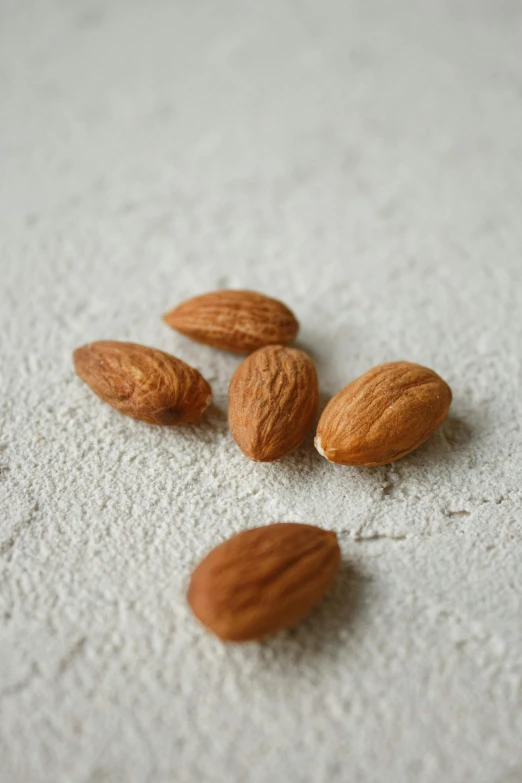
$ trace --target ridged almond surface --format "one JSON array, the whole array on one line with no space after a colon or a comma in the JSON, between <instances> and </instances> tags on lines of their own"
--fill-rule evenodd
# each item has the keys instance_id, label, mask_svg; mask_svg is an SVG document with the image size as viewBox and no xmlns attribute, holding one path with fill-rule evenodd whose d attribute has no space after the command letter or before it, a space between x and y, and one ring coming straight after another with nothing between
<instances>
[{"instance_id":1,"label":"ridged almond surface","mask_svg":"<svg viewBox=\"0 0 522 783\"><path fill-rule=\"evenodd\" d=\"M335 533L310 525L294 523L276 523L264 527L251 529L235 535L211 551L193 571L188 592L188 601L194 613L202 623L222 640L241 642L258 639L293 625L308 613L333 583L340 564L340 551Z\"/></svg>"},{"instance_id":2,"label":"ridged almond surface","mask_svg":"<svg viewBox=\"0 0 522 783\"><path fill-rule=\"evenodd\" d=\"M263 346L273 344L288 344L294 339L298 331L299 325L293 313L280 301L252 291L228 290L221 290L197 296L179 305L162 318L170 326L195 341L237 353L249 353Z\"/></svg>"},{"instance_id":3,"label":"ridged almond surface","mask_svg":"<svg viewBox=\"0 0 522 783\"><path fill-rule=\"evenodd\" d=\"M76 349L73 356L76 373L100 398L125 415L151 424L164 425L174 425L192 422L198 418L210 402L212 394L210 386L198 371L179 359L158 350L132 343L113 341L98 341Z\"/></svg>"},{"instance_id":4,"label":"ridged almond surface","mask_svg":"<svg viewBox=\"0 0 522 783\"><path fill-rule=\"evenodd\" d=\"M330 461L346 465L378 466L397 460L417 448L446 420L453 395L446 382L432 370L410 362L392 362L375 367L348 385L329 401L319 421L315 442L317 450Z\"/></svg>"},{"instance_id":5,"label":"ridged almond surface","mask_svg":"<svg viewBox=\"0 0 522 783\"><path fill-rule=\"evenodd\" d=\"M284 346L268 346L253 353L238 366L230 382L228 397L228 415L231 432L238 445L245 455L255 461L268 462L286 456L301 443L312 426L318 409L319 394L317 373L313 361L302 351Z\"/></svg>"}]
</instances>

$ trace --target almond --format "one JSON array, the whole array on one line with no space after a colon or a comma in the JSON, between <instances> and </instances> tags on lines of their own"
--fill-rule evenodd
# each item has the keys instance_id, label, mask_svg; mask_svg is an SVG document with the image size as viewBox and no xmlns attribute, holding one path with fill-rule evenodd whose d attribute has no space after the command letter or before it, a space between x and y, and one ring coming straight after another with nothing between
<instances>
[{"instance_id":1,"label":"almond","mask_svg":"<svg viewBox=\"0 0 522 783\"><path fill-rule=\"evenodd\" d=\"M132 343L113 341L98 341L76 349L73 356L76 373L103 400L119 411L131 417L151 424L164 425L176 425L194 421L198 418L210 402L212 396L211 387L198 371L179 359L158 350Z\"/></svg>"},{"instance_id":2,"label":"almond","mask_svg":"<svg viewBox=\"0 0 522 783\"><path fill-rule=\"evenodd\" d=\"M254 461L269 462L284 457L301 443L312 426L317 413L319 396L317 373L313 362L303 351L283 346L268 346L253 353L238 366L230 382L228 398L228 415L231 432L238 445L245 455Z\"/></svg>"},{"instance_id":3,"label":"almond","mask_svg":"<svg viewBox=\"0 0 522 783\"><path fill-rule=\"evenodd\" d=\"M259 639L293 625L309 612L333 583L340 564L340 552L336 534L311 525L293 523L277 523L248 530L235 535L211 551L193 571L188 592L188 602L196 617L221 640L241 642Z\"/></svg>"},{"instance_id":4,"label":"almond","mask_svg":"<svg viewBox=\"0 0 522 783\"><path fill-rule=\"evenodd\" d=\"M165 315L163 319L168 325L195 341L237 353L249 353L265 345L290 343L296 336L299 326L295 316L282 302L252 291L230 290L222 290L198 296L184 302Z\"/></svg>"},{"instance_id":5,"label":"almond","mask_svg":"<svg viewBox=\"0 0 522 783\"><path fill-rule=\"evenodd\" d=\"M446 420L452 397L450 387L434 371L416 364L402 361L383 364L375 367L348 385L329 401L319 421L315 443L317 450L330 461L345 465L377 466L386 464L401 458L421 445Z\"/></svg>"}]
</instances>

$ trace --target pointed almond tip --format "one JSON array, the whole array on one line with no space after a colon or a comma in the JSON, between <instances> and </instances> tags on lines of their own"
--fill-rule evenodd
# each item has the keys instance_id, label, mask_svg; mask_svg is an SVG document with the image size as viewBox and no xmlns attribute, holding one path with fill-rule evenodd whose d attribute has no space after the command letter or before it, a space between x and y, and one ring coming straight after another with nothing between
<instances>
[{"instance_id":1,"label":"pointed almond tip","mask_svg":"<svg viewBox=\"0 0 522 783\"><path fill-rule=\"evenodd\" d=\"M85 357L87 353L90 344L86 344L78 347L73 350L72 356L74 368L78 373L78 367L79 365Z\"/></svg>"},{"instance_id":2,"label":"pointed almond tip","mask_svg":"<svg viewBox=\"0 0 522 783\"><path fill-rule=\"evenodd\" d=\"M314 442L315 447L319 454L328 460L328 458L322 446L321 440L321 436L319 435L315 437Z\"/></svg>"}]
</instances>

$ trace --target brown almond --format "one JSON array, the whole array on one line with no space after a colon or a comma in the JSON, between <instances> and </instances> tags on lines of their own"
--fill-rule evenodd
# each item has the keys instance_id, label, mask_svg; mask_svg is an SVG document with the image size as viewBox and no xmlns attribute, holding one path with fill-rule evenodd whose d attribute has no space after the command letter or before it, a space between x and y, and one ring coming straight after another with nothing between
<instances>
[{"instance_id":1,"label":"brown almond","mask_svg":"<svg viewBox=\"0 0 522 783\"><path fill-rule=\"evenodd\" d=\"M190 607L198 619L222 640L241 642L255 640L292 626L307 614L322 597L334 581L340 565L340 552L336 534L311 525L295 523L276 523L263 527L247 530L233 536L212 550L193 571L187 596Z\"/></svg>"},{"instance_id":2,"label":"brown almond","mask_svg":"<svg viewBox=\"0 0 522 783\"><path fill-rule=\"evenodd\" d=\"M198 371L179 359L158 350L132 343L113 341L98 341L76 349L73 356L76 373L100 398L125 415L151 424L164 425L174 425L192 422L198 418L210 402L212 395L211 387Z\"/></svg>"},{"instance_id":3,"label":"brown almond","mask_svg":"<svg viewBox=\"0 0 522 783\"><path fill-rule=\"evenodd\" d=\"M402 361L383 364L375 367L348 385L329 401L319 421L315 443L317 450L330 461L345 465L377 466L386 464L401 458L415 449L431 436L447 417L452 398L451 390L445 381L432 370L412 363Z\"/></svg>"},{"instance_id":4,"label":"brown almond","mask_svg":"<svg viewBox=\"0 0 522 783\"><path fill-rule=\"evenodd\" d=\"M294 339L298 331L299 325L293 313L280 301L252 291L232 290L221 290L197 296L179 305L164 316L163 320L170 326L195 341L237 353L249 353L261 347L272 344L288 344Z\"/></svg>"},{"instance_id":5,"label":"brown almond","mask_svg":"<svg viewBox=\"0 0 522 783\"><path fill-rule=\"evenodd\" d=\"M319 397L318 380L315 365L308 355L303 351L283 346L268 346L253 353L238 366L230 382L228 397L228 411L229 425L233 436L243 453L253 461L270 462L287 455L301 443L312 426L317 413Z\"/></svg>"}]
</instances>

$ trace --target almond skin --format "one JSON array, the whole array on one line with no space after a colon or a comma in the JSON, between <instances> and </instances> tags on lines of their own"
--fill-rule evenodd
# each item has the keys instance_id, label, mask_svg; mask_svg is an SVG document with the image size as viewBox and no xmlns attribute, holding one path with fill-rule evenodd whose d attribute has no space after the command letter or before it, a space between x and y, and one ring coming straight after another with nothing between
<instances>
[{"instance_id":1,"label":"almond skin","mask_svg":"<svg viewBox=\"0 0 522 783\"><path fill-rule=\"evenodd\" d=\"M375 367L348 385L329 401L319 421L315 443L317 450L330 461L345 465L379 466L392 462L408 454L426 441L446 419L452 399L452 393L446 382L432 370L416 364L401 361L384 364Z\"/></svg>"},{"instance_id":2,"label":"almond skin","mask_svg":"<svg viewBox=\"0 0 522 783\"><path fill-rule=\"evenodd\" d=\"M248 530L235 535L211 551L200 563L192 574L187 598L192 611L206 627L224 641L244 642L259 639L293 625L306 615L322 597L334 581L340 565L340 552L336 534L311 525L295 523L276 523L267 526Z\"/></svg>"},{"instance_id":3,"label":"almond skin","mask_svg":"<svg viewBox=\"0 0 522 783\"><path fill-rule=\"evenodd\" d=\"M163 320L170 326L195 341L237 353L249 353L269 344L288 344L294 339L299 329L299 325L294 315L282 302L252 291L222 290L195 297L179 305L164 316Z\"/></svg>"},{"instance_id":4,"label":"almond skin","mask_svg":"<svg viewBox=\"0 0 522 783\"><path fill-rule=\"evenodd\" d=\"M246 456L254 461L267 462L276 460L287 455L301 443L313 425L318 410L319 394L317 373L313 361L302 351L284 346L268 346L253 353L238 366L230 382L228 397L228 415L231 432L239 447Z\"/></svg>"},{"instance_id":5,"label":"almond skin","mask_svg":"<svg viewBox=\"0 0 522 783\"><path fill-rule=\"evenodd\" d=\"M125 415L152 424L169 426L191 422L198 419L211 400L212 394L211 387L198 371L179 359L158 350L132 343L113 341L98 341L75 349L73 356L76 373L100 398Z\"/></svg>"}]
</instances>

